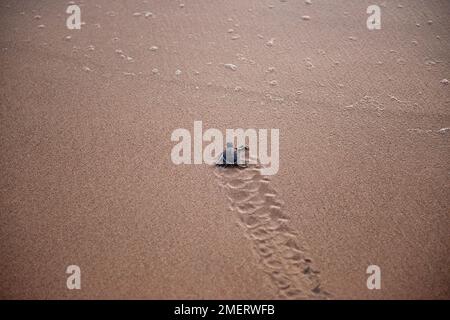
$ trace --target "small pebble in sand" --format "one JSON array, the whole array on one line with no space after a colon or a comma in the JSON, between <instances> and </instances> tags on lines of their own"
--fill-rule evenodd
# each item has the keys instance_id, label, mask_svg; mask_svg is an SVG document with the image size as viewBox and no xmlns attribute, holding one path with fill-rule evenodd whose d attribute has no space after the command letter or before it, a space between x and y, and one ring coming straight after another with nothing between
<instances>
[{"instance_id":1,"label":"small pebble in sand","mask_svg":"<svg viewBox=\"0 0 450 320\"><path fill-rule=\"evenodd\" d=\"M306 21L311 20L311 17L307 15L305 15L301 17L301 19Z\"/></svg>"},{"instance_id":2,"label":"small pebble in sand","mask_svg":"<svg viewBox=\"0 0 450 320\"><path fill-rule=\"evenodd\" d=\"M234 31L235 30L231 28L226 31L229 33L233 33Z\"/></svg>"},{"instance_id":3,"label":"small pebble in sand","mask_svg":"<svg viewBox=\"0 0 450 320\"><path fill-rule=\"evenodd\" d=\"M39 27L37 28L41 29L45 28L45 25L42 24L37 26Z\"/></svg>"},{"instance_id":4,"label":"small pebble in sand","mask_svg":"<svg viewBox=\"0 0 450 320\"><path fill-rule=\"evenodd\" d=\"M153 16L153 13L151 12L147 12L143 15L147 18Z\"/></svg>"},{"instance_id":5,"label":"small pebble in sand","mask_svg":"<svg viewBox=\"0 0 450 320\"><path fill-rule=\"evenodd\" d=\"M237 66L233 64L229 63L225 64L224 63L224 67L230 70L235 71L237 70Z\"/></svg>"},{"instance_id":6,"label":"small pebble in sand","mask_svg":"<svg viewBox=\"0 0 450 320\"><path fill-rule=\"evenodd\" d=\"M135 17L138 17L142 15L142 13L138 12L137 12L133 13L134 18Z\"/></svg>"},{"instance_id":7,"label":"small pebble in sand","mask_svg":"<svg viewBox=\"0 0 450 320\"><path fill-rule=\"evenodd\" d=\"M275 68L274 67L271 67L267 68L266 72L268 73L272 73L275 72Z\"/></svg>"},{"instance_id":8,"label":"small pebble in sand","mask_svg":"<svg viewBox=\"0 0 450 320\"><path fill-rule=\"evenodd\" d=\"M274 46L274 42L275 40L276 39L272 38L270 40L266 42L266 46L270 47Z\"/></svg>"},{"instance_id":9,"label":"small pebble in sand","mask_svg":"<svg viewBox=\"0 0 450 320\"><path fill-rule=\"evenodd\" d=\"M305 65L309 70L314 68L314 64L311 62L311 58L308 57L304 59L305 63Z\"/></svg>"},{"instance_id":10,"label":"small pebble in sand","mask_svg":"<svg viewBox=\"0 0 450 320\"><path fill-rule=\"evenodd\" d=\"M444 134L450 131L450 127L445 127L447 128L442 128L438 130L438 133L443 134Z\"/></svg>"},{"instance_id":11,"label":"small pebble in sand","mask_svg":"<svg viewBox=\"0 0 450 320\"><path fill-rule=\"evenodd\" d=\"M278 85L278 81L276 80L272 80L268 83L272 86L277 86Z\"/></svg>"},{"instance_id":12,"label":"small pebble in sand","mask_svg":"<svg viewBox=\"0 0 450 320\"><path fill-rule=\"evenodd\" d=\"M240 35L234 35L230 38L233 40L236 40L240 38Z\"/></svg>"},{"instance_id":13,"label":"small pebble in sand","mask_svg":"<svg viewBox=\"0 0 450 320\"><path fill-rule=\"evenodd\" d=\"M65 37L65 40L69 41L70 39L71 41L72 36L69 35Z\"/></svg>"},{"instance_id":14,"label":"small pebble in sand","mask_svg":"<svg viewBox=\"0 0 450 320\"><path fill-rule=\"evenodd\" d=\"M179 4L180 9L181 8L184 8L186 6L184 5L186 4L183 3Z\"/></svg>"},{"instance_id":15,"label":"small pebble in sand","mask_svg":"<svg viewBox=\"0 0 450 320\"><path fill-rule=\"evenodd\" d=\"M158 49L158 47L156 46L152 46L148 49L151 51L157 51Z\"/></svg>"},{"instance_id":16,"label":"small pebble in sand","mask_svg":"<svg viewBox=\"0 0 450 320\"><path fill-rule=\"evenodd\" d=\"M449 80L447 79L443 79L439 82L442 84L447 85L449 84Z\"/></svg>"},{"instance_id":17,"label":"small pebble in sand","mask_svg":"<svg viewBox=\"0 0 450 320\"><path fill-rule=\"evenodd\" d=\"M39 20L43 17L39 15L35 15L34 18L34 19Z\"/></svg>"},{"instance_id":18,"label":"small pebble in sand","mask_svg":"<svg viewBox=\"0 0 450 320\"><path fill-rule=\"evenodd\" d=\"M312 1L310 0L306 0L305 3L305 4L310 5L312 4Z\"/></svg>"},{"instance_id":19,"label":"small pebble in sand","mask_svg":"<svg viewBox=\"0 0 450 320\"><path fill-rule=\"evenodd\" d=\"M175 75L177 76L181 75L182 71L178 69L175 71Z\"/></svg>"},{"instance_id":20,"label":"small pebble in sand","mask_svg":"<svg viewBox=\"0 0 450 320\"><path fill-rule=\"evenodd\" d=\"M429 25L430 25L434 22L432 20L428 20L427 23Z\"/></svg>"},{"instance_id":21,"label":"small pebble in sand","mask_svg":"<svg viewBox=\"0 0 450 320\"><path fill-rule=\"evenodd\" d=\"M239 92L242 91L242 87L238 86L237 85L234 89L235 92Z\"/></svg>"},{"instance_id":22,"label":"small pebble in sand","mask_svg":"<svg viewBox=\"0 0 450 320\"><path fill-rule=\"evenodd\" d=\"M91 71L93 70L88 67L87 66L83 66L83 68L82 69L87 72L93 72Z\"/></svg>"},{"instance_id":23,"label":"small pebble in sand","mask_svg":"<svg viewBox=\"0 0 450 320\"><path fill-rule=\"evenodd\" d=\"M354 36L349 36L348 39L352 41L356 41L358 39Z\"/></svg>"},{"instance_id":24,"label":"small pebble in sand","mask_svg":"<svg viewBox=\"0 0 450 320\"><path fill-rule=\"evenodd\" d=\"M92 45L89 45L87 49L89 51L94 51L95 49L96 48Z\"/></svg>"},{"instance_id":25,"label":"small pebble in sand","mask_svg":"<svg viewBox=\"0 0 450 320\"><path fill-rule=\"evenodd\" d=\"M413 40L410 42L414 45L418 45L418 41L417 40Z\"/></svg>"},{"instance_id":26,"label":"small pebble in sand","mask_svg":"<svg viewBox=\"0 0 450 320\"><path fill-rule=\"evenodd\" d=\"M160 71L156 68L153 68L152 71L153 74L158 74L159 72Z\"/></svg>"}]
</instances>

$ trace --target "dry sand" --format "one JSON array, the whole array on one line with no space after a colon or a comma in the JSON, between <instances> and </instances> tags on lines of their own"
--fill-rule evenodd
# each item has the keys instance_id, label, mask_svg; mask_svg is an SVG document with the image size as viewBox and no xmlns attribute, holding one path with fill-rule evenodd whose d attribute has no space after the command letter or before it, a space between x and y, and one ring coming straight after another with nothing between
<instances>
[{"instance_id":1,"label":"dry sand","mask_svg":"<svg viewBox=\"0 0 450 320\"><path fill-rule=\"evenodd\" d=\"M449 139L450 115L450 86L440 82L450 76L450 1L385 1L382 7L382 30L369 31L366 27L368 1L276 1L245 0L215 1L169 1L103 0L79 1L84 23L81 30L68 30L65 25L67 1L0 1L1 94L0 99L0 298L15 298L156 298L263 299L267 298L408 299L450 299ZM248 170L218 171L209 165L173 165L170 156L172 131L178 128L192 129L194 120L202 120L205 128L280 128L280 169L277 175L265 178ZM264 197L259 206L285 218L284 225L267 229L252 231L252 222L237 209L242 194ZM82 273L82 290L67 290L65 269L70 264L79 265ZM368 290L366 268L373 263L382 268L382 290ZM242 187L248 174L253 187ZM234 72L223 64L236 64ZM307 272L300 277L295 269ZM252 205L244 200L244 209Z\"/></svg>"}]
</instances>

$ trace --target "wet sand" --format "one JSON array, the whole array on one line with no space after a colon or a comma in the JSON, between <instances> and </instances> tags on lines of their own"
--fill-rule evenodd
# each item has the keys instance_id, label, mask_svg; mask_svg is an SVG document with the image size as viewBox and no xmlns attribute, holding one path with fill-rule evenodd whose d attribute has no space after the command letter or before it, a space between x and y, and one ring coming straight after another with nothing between
<instances>
[{"instance_id":1,"label":"wet sand","mask_svg":"<svg viewBox=\"0 0 450 320\"><path fill-rule=\"evenodd\" d=\"M117 1L98 0L79 2L83 24L81 30L68 30L65 25L67 1L0 1L1 28L0 33L1 85L0 108L0 298L7 299L106 299L117 298L128 299L450 299L449 178L450 86L441 81L450 78L450 3L446 1L385 1L381 6L381 30L368 31L366 25L368 1L268 1L246 0L222 1ZM253 168L227 170L205 165L174 165L171 160L171 133L179 127L192 131L195 120L202 120L204 128L278 128L280 132L280 169L276 175L263 177ZM72 263L81 267L82 290L67 290L65 269ZM382 290L368 290L366 268L373 264L381 267ZM233 63L235 71L224 66Z\"/></svg>"}]
</instances>

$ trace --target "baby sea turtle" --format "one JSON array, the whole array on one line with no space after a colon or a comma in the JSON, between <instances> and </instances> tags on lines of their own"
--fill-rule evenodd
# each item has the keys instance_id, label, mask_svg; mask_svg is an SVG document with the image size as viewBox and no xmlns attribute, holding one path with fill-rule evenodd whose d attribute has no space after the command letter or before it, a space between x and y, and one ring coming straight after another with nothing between
<instances>
[{"instance_id":1,"label":"baby sea turtle","mask_svg":"<svg viewBox=\"0 0 450 320\"><path fill-rule=\"evenodd\" d=\"M226 145L226 148L222 153L216 163L216 165L221 166L244 166L246 165L245 158L245 150L248 150L248 147L244 146L239 146L241 147L235 148L233 147L233 143L228 142Z\"/></svg>"}]
</instances>

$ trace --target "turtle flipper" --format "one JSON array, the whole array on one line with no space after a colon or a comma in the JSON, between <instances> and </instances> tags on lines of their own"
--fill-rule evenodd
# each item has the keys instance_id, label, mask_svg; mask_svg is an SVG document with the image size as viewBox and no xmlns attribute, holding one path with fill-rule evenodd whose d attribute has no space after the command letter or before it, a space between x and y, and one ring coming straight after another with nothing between
<instances>
[{"instance_id":1,"label":"turtle flipper","mask_svg":"<svg viewBox=\"0 0 450 320\"><path fill-rule=\"evenodd\" d=\"M225 165L224 152L220 155L220 156L218 160L216 161L216 165L220 166L224 166Z\"/></svg>"},{"instance_id":2,"label":"turtle flipper","mask_svg":"<svg viewBox=\"0 0 450 320\"><path fill-rule=\"evenodd\" d=\"M249 150L249 147L246 145L242 145L238 147L237 150Z\"/></svg>"}]
</instances>

